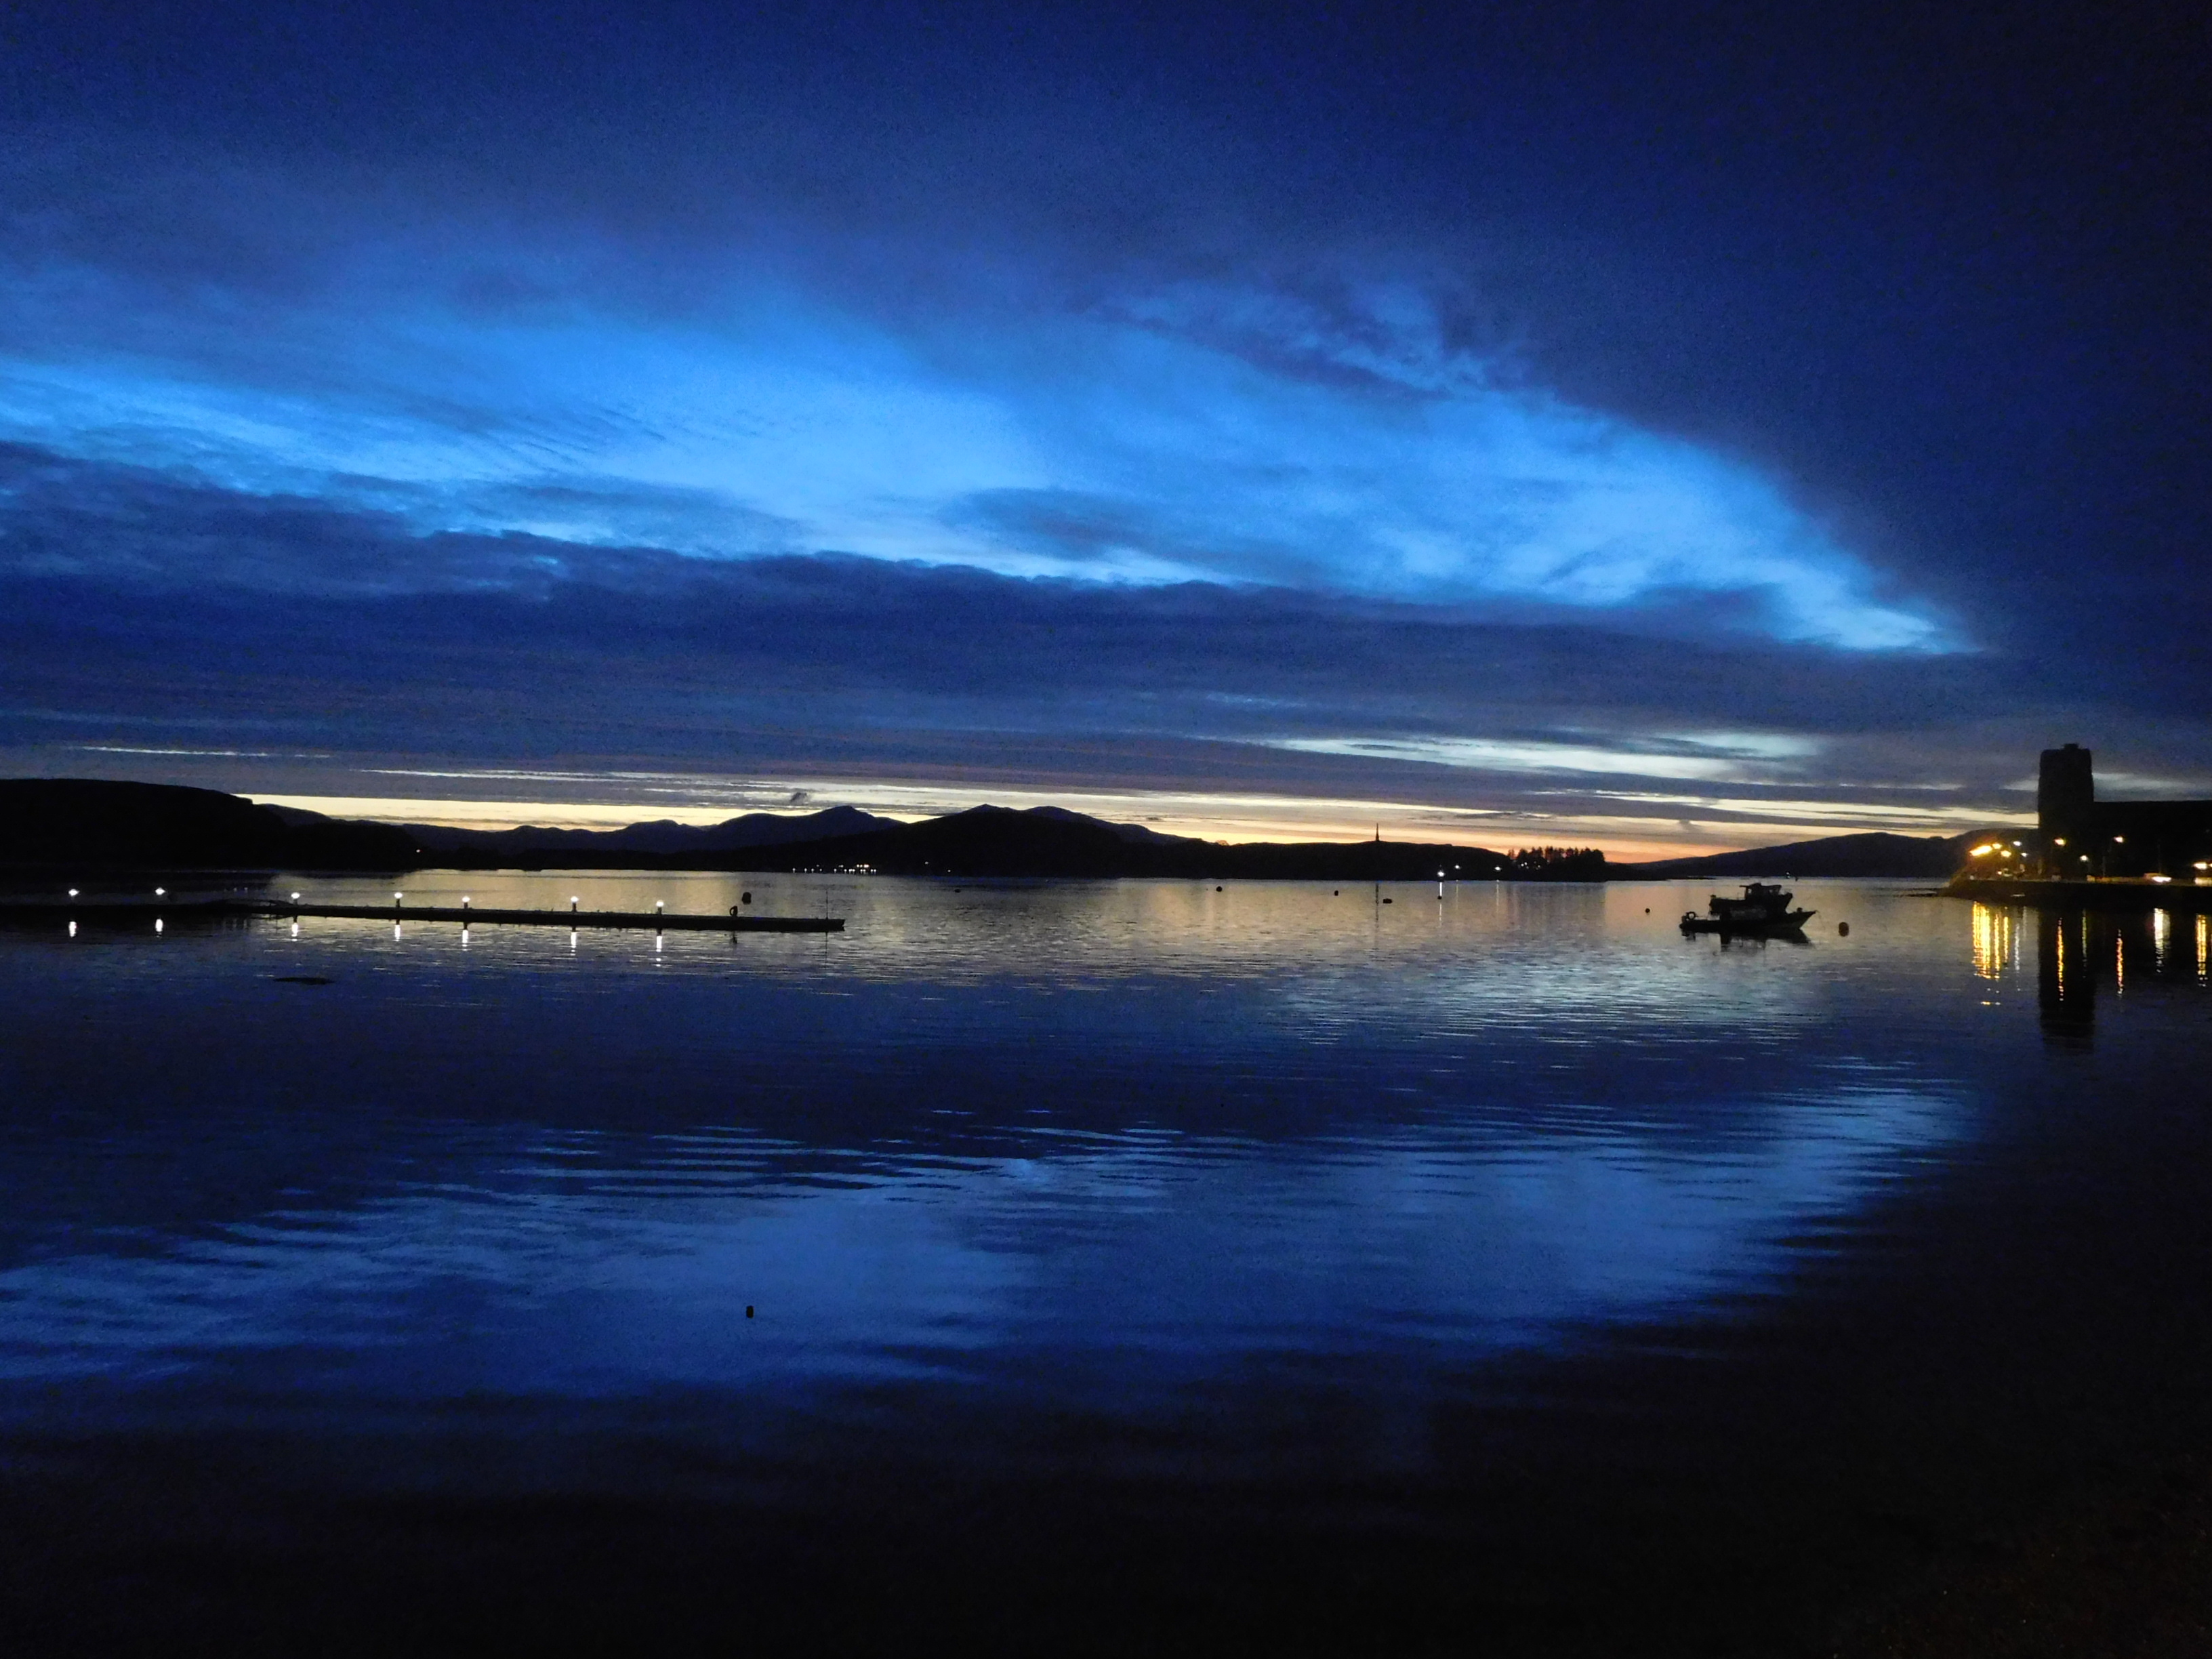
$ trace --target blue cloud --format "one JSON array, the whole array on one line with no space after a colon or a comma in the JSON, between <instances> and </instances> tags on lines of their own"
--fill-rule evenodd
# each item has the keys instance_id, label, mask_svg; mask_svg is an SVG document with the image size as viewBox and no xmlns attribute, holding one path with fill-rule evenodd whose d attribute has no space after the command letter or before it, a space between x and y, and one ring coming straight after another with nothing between
<instances>
[{"instance_id":1,"label":"blue cloud","mask_svg":"<svg viewBox=\"0 0 2212 1659\"><path fill-rule=\"evenodd\" d=\"M620 247L483 246L453 223L410 232L357 227L340 253L301 262L289 284L171 286L50 248L0 273L0 435L83 458L149 465L232 489L397 513L419 532L542 533L578 544L666 546L702 558L830 549L878 557L1132 582L1224 580L1437 604L1536 604L1598 612L1704 594L1720 627L1859 650L1946 650L1960 637L1936 606L1900 592L1750 465L1547 393L1500 354L1468 344L1424 280L1116 279L1087 295L1011 296L1003 281L911 297L820 280L775 250L724 249L699 267L683 306L640 305Z\"/></svg>"}]
</instances>

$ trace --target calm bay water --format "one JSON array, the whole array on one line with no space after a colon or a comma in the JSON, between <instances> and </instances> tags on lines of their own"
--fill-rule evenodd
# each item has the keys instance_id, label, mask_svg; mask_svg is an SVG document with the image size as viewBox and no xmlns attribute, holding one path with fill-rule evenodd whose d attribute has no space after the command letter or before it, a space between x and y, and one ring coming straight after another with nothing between
<instances>
[{"instance_id":1,"label":"calm bay water","mask_svg":"<svg viewBox=\"0 0 2212 1659\"><path fill-rule=\"evenodd\" d=\"M1494 1408L1557 1428L1589 1407L1577 1377L1646 1342L1724 1388L1750 1332L1883 1288L1922 1217L1968 1190L1993 1229L2040 1227L2050 1184L2093 1181L2104 1137L2136 1137L2154 1109L2169 1152L2202 1151L2202 1093L2160 1107L2142 1083L2207 1035L2212 949L2195 917L2063 922L1910 895L1900 884L1802 884L1811 942L1723 945L1674 929L1706 887L945 883L802 877L421 874L405 902L722 911L750 887L758 913L845 915L844 935L738 937L343 921L0 931L0 1429L27 1445L146 1434L288 1436L324 1447L286 1478L349 1490L718 1492L745 1457L799 1471L903 1464L1128 1472L1172 1480L1459 1478L1445 1413ZM287 876L269 890L388 902L388 886Z\"/></svg>"}]
</instances>

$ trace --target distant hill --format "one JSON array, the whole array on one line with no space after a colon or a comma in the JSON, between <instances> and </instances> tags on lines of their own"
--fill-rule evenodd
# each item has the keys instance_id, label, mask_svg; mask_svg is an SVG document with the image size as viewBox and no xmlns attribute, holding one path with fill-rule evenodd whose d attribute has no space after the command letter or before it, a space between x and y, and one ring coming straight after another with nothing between
<instances>
[{"instance_id":1,"label":"distant hill","mask_svg":"<svg viewBox=\"0 0 2212 1659\"><path fill-rule=\"evenodd\" d=\"M714 860L716 867L769 871L869 868L885 874L1068 877L1149 876L1359 881L1433 878L1440 869L1486 878L1505 868L1506 856L1481 848L1389 842L1221 844L1119 825L1052 806L1017 811L986 805L893 829L752 849Z\"/></svg>"},{"instance_id":2,"label":"distant hill","mask_svg":"<svg viewBox=\"0 0 2212 1659\"><path fill-rule=\"evenodd\" d=\"M1693 858L1609 866L1608 873L1615 879L1667 879L1689 878L1737 880L1778 877L1804 878L1873 877L1936 880L1947 879L1964 863L1967 847L1990 832L1984 829L1959 836L1918 838L1881 832L1859 833Z\"/></svg>"},{"instance_id":3,"label":"distant hill","mask_svg":"<svg viewBox=\"0 0 2212 1659\"><path fill-rule=\"evenodd\" d=\"M1507 858L1487 849L1406 842L1220 844L1109 821L1052 805L1021 810L985 805L909 824L845 807L793 817L760 813L698 830L662 822L603 833L533 830L484 832L410 826L438 859L465 867L686 867L767 872L866 868L881 873L963 877L1109 878L1126 876L1363 880L1432 878L1440 868L1488 877L1506 869ZM1572 865L1534 863L1506 872L1524 878L1595 878L1602 876L1602 859L1592 854Z\"/></svg>"},{"instance_id":4,"label":"distant hill","mask_svg":"<svg viewBox=\"0 0 2212 1659\"><path fill-rule=\"evenodd\" d=\"M282 868L379 871L421 867L657 868L799 871L865 866L886 874L1059 877L1146 876L1356 881L1431 879L1441 870L1467 879L1554 880L1884 877L1942 881L1965 862L1966 848L1990 831L1923 839L1874 831L1638 866L1608 864L1596 852L1551 848L1511 855L1478 847L1396 842L1218 844L1047 805L1019 811L988 805L908 824L844 805L804 814L750 813L701 827L655 819L602 832L529 826L495 831L338 820L300 809L264 806L220 792L172 786L88 780L0 779L0 866L84 869Z\"/></svg>"},{"instance_id":5,"label":"distant hill","mask_svg":"<svg viewBox=\"0 0 2212 1659\"><path fill-rule=\"evenodd\" d=\"M422 862L414 837L395 826L331 819L311 814L286 814L221 792L173 786L92 780L0 779L0 865L73 870L191 868L378 870L408 869Z\"/></svg>"},{"instance_id":6,"label":"distant hill","mask_svg":"<svg viewBox=\"0 0 2212 1659\"><path fill-rule=\"evenodd\" d=\"M1223 844L1106 821L1052 805L1020 811L989 805L908 824L843 805L802 815L750 814L708 827L653 821L605 832L531 828L485 831L338 820L297 809L263 806L218 792L155 785L64 780L0 781L0 864L69 869L296 868L398 871L432 864L455 868L678 868L769 872L866 868L887 874L1097 878L1151 876L1215 879L1431 880L1441 872L1465 879L1596 880L1608 874L1602 854L1587 849L1542 848L1510 855L1480 847L1397 842Z\"/></svg>"},{"instance_id":7,"label":"distant hill","mask_svg":"<svg viewBox=\"0 0 2212 1659\"><path fill-rule=\"evenodd\" d=\"M462 856L473 864L529 864L583 866L641 853L660 858L680 858L895 828L900 823L847 805L803 814L750 813L701 827L665 819L642 822L604 832L526 826L491 832L430 824L408 824L404 828L427 852Z\"/></svg>"}]
</instances>

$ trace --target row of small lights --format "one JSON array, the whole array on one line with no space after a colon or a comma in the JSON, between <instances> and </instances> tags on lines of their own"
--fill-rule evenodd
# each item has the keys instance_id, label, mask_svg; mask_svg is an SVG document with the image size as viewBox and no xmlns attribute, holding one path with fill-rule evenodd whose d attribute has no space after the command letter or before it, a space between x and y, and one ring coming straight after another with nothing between
<instances>
[{"instance_id":1,"label":"row of small lights","mask_svg":"<svg viewBox=\"0 0 2212 1659\"><path fill-rule=\"evenodd\" d=\"M577 914L580 901L580 896L571 896L571 915ZM395 890L393 896L396 909L404 898L404 891ZM461 907L465 911L471 907L471 896L463 895L460 901ZM665 913L665 901L655 900L655 914ZM295 902L301 896L295 891L290 896Z\"/></svg>"},{"instance_id":2,"label":"row of small lights","mask_svg":"<svg viewBox=\"0 0 2212 1659\"><path fill-rule=\"evenodd\" d=\"M2012 857L2014 849L2023 848L2024 843L2015 840L2008 848L1999 842L1993 842L1971 849L1970 857L1981 857L1993 853L2003 857ZM2201 874L2212 872L2212 860L2197 860L2193 865L2193 869ZM2154 873L2146 878L2154 884L2168 884L2173 879L2168 875ZM2053 845L2062 848L2068 844L2064 837L2053 837ZM2114 845L2124 845L2125 836L2115 836L2111 838ZM2078 860L2083 863L2090 862L2089 854L2079 854Z\"/></svg>"},{"instance_id":3,"label":"row of small lights","mask_svg":"<svg viewBox=\"0 0 2212 1659\"><path fill-rule=\"evenodd\" d=\"M296 890L289 894L289 901L295 906L302 900L302 894ZM571 915L577 914L580 900L579 896L571 896ZM404 900L404 890L394 890L393 896L396 910ZM67 896L73 901L81 896L81 890L73 887L67 890ZM466 911L471 906L471 896L463 895L460 901L461 908ZM665 914L665 901L655 900L656 915ZM156 887L153 892L157 898L167 896L166 887Z\"/></svg>"}]
</instances>

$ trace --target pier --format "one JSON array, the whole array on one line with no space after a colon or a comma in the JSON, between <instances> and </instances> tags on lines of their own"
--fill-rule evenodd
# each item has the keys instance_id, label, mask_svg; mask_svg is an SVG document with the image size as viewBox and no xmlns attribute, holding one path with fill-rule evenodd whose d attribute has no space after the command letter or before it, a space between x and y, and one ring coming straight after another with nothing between
<instances>
[{"instance_id":1,"label":"pier","mask_svg":"<svg viewBox=\"0 0 2212 1659\"><path fill-rule=\"evenodd\" d=\"M1942 890L1945 896L1966 898L1987 904L2022 904L2046 909L2130 911L2165 910L2185 913L2212 912L2212 883L2142 878L2067 880L1960 877Z\"/></svg>"},{"instance_id":2,"label":"pier","mask_svg":"<svg viewBox=\"0 0 2212 1659\"><path fill-rule=\"evenodd\" d=\"M646 912L514 909L466 906L342 905L264 901L222 900L161 902L131 900L117 902L0 903L0 922L72 921L109 926L161 922L270 921L329 918L399 923L421 922L556 927L715 933L826 933L844 932L843 917L733 915L708 915Z\"/></svg>"}]
</instances>

